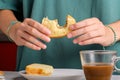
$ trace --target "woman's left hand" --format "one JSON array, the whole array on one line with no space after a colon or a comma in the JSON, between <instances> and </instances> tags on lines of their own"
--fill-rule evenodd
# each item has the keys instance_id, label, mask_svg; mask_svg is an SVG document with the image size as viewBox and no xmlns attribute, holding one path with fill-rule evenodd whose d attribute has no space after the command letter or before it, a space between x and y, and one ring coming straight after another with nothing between
<instances>
[{"instance_id":1,"label":"woman's left hand","mask_svg":"<svg viewBox=\"0 0 120 80\"><path fill-rule=\"evenodd\" d=\"M70 29L73 31L71 32L67 35L68 38L72 38L75 37L75 40L74 38L73 43L81 45L95 44L99 44L103 46L108 46L114 42L114 35L112 31L107 27L105 27L101 21L97 18L88 18L90 19L86 19L75 24L70 26Z\"/></svg>"}]
</instances>

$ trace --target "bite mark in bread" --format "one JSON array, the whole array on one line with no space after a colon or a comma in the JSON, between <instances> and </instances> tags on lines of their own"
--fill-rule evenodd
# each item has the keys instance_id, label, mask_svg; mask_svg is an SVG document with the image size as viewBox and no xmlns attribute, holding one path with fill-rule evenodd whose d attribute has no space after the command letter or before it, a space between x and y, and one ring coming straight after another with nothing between
<instances>
[{"instance_id":1,"label":"bite mark in bread","mask_svg":"<svg viewBox=\"0 0 120 80\"><path fill-rule=\"evenodd\" d=\"M42 23L44 26L51 30L51 35L49 35L49 37L54 38L58 38L66 36L71 30L70 31L69 26L76 23L75 19L71 16L69 14L66 18L66 24L64 26L60 26L58 23L58 20L57 19L53 20L49 20L46 16L46 18L43 18Z\"/></svg>"}]
</instances>

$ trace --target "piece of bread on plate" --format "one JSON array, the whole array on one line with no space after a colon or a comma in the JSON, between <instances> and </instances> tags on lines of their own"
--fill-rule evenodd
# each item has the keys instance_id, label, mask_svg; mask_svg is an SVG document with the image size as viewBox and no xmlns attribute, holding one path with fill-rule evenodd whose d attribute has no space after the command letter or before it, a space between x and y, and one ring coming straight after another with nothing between
<instances>
[{"instance_id":1,"label":"piece of bread on plate","mask_svg":"<svg viewBox=\"0 0 120 80\"><path fill-rule=\"evenodd\" d=\"M27 65L25 70L26 72L26 74L35 75L48 76L49 76L53 73L54 69L53 66L44 64L32 63L34 64Z\"/></svg>"},{"instance_id":2,"label":"piece of bread on plate","mask_svg":"<svg viewBox=\"0 0 120 80\"><path fill-rule=\"evenodd\" d=\"M0 71L0 76L3 76L4 74L4 72L2 71Z\"/></svg>"},{"instance_id":3,"label":"piece of bread on plate","mask_svg":"<svg viewBox=\"0 0 120 80\"><path fill-rule=\"evenodd\" d=\"M72 16L68 15L66 18L66 24L64 26L60 26L58 23L58 20L57 19L53 20L49 20L46 16L46 18L43 18L42 23L44 26L51 30L51 35L49 35L49 37L54 38L58 38L66 36L71 30L70 31L69 26L76 23L76 21Z\"/></svg>"}]
</instances>

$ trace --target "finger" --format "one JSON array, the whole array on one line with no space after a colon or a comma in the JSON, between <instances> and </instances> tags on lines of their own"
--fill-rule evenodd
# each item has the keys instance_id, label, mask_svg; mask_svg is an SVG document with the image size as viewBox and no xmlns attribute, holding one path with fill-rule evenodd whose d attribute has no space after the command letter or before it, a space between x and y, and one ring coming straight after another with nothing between
<instances>
[{"instance_id":1,"label":"finger","mask_svg":"<svg viewBox=\"0 0 120 80\"><path fill-rule=\"evenodd\" d=\"M96 30L92 31L80 36L72 41L75 43L78 43L86 40L91 39L93 38L102 36L103 35L99 33L102 33L98 31L100 30L97 31Z\"/></svg>"},{"instance_id":2,"label":"finger","mask_svg":"<svg viewBox=\"0 0 120 80\"><path fill-rule=\"evenodd\" d=\"M41 50L41 47L39 47L23 39L22 43L25 43L23 45L34 50Z\"/></svg>"},{"instance_id":3,"label":"finger","mask_svg":"<svg viewBox=\"0 0 120 80\"><path fill-rule=\"evenodd\" d=\"M23 38L27 41L37 46L38 46L43 49L46 49L46 45L39 41L34 37L24 32L25 33L21 33L22 37Z\"/></svg>"},{"instance_id":4,"label":"finger","mask_svg":"<svg viewBox=\"0 0 120 80\"><path fill-rule=\"evenodd\" d=\"M47 35L50 35L51 31L47 28L38 22L32 19L25 19L25 22L29 25L35 28L41 32Z\"/></svg>"},{"instance_id":5,"label":"finger","mask_svg":"<svg viewBox=\"0 0 120 80\"><path fill-rule=\"evenodd\" d=\"M68 34L67 37L70 38L82 35L89 32L99 29L96 27L100 25L95 24L93 25L87 26L73 31Z\"/></svg>"},{"instance_id":6,"label":"finger","mask_svg":"<svg viewBox=\"0 0 120 80\"><path fill-rule=\"evenodd\" d=\"M96 44L100 44L104 46L103 43L105 42L100 38L102 37L94 37L96 38L87 39L89 40L82 41L77 44L82 45Z\"/></svg>"},{"instance_id":7,"label":"finger","mask_svg":"<svg viewBox=\"0 0 120 80\"><path fill-rule=\"evenodd\" d=\"M16 41L18 42L15 41L15 43L19 46L25 46L34 50L41 50L41 47L35 45L29 42L23 38L17 38L20 39Z\"/></svg>"},{"instance_id":8,"label":"finger","mask_svg":"<svg viewBox=\"0 0 120 80\"><path fill-rule=\"evenodd\" d=\"M27 27L24 28L24 32L25 31L31 35L42 40L46 42L50 42L51 39L46 35L40 32L34 28L29 26L30 25L25 24L27 25L22 24Z\"/></svg>"},{"instance_id":9,"label":"finger","mask_svg":"<svg viewBox=\"0 0 120 80\"><path fill-rule=\"evenodd\" d=\"M90 19L86 19L75 24L74 24L71 26L70 27L71 30L74 30L87 26L97 23L101 22L98 20L100 19L94 18L88 18Z\"/></svg>"}]
</instances>

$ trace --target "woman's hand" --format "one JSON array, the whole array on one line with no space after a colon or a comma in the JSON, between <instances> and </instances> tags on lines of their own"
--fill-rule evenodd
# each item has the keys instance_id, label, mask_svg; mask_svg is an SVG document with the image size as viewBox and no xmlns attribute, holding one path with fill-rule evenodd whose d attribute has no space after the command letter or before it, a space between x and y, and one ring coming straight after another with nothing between
<instances>
[{"instance_id":1,"label":"woman's hand","mask_svg":"<svg viewBox=\"0 0 120 80\"><path fill-rule=\"evenodd\" d=\"M46 45L42 42L39 40L37 39L41 39L41 40L46 42L50 42L50 38L48 36L51 32L49 31L51 30L49 30L41 24L38 22L34 20L28 18L26 19L21 23L17 23L10 29L9 34L10 38L19 46L26 46L30 48L35 50L46 49Z\"/></svg>"},{"instance_id":2,"label":"woman's hand","mask_svg":"<svg viewBox=\"0 0 120 80\"><path fill-rule=\"evenodd\" d=\"M70 25L70 29L73 31L66 36L69 38L77 37L72 41L76 44L82 45L95 44L99 44L103 46L108 46L113 43L114 39L114 35L112 31L107 27L105 27L101 21L99 19L95 18L91 18L84 20L77 23L71 26Z\"/></svg>"}]
</instances>

